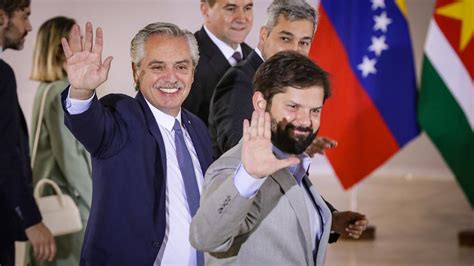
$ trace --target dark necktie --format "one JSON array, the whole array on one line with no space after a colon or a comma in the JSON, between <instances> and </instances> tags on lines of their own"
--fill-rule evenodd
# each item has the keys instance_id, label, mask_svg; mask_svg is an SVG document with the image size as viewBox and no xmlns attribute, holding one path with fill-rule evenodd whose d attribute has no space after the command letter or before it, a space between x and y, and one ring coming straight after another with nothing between
<instances>
[{"instance_id":1,"label":"dark necktie","mask_svg":"<svg viewBox=\"0 0 474 266\"><path fill-rule=\"evenodd\" d=\"M173 128L175 132L175 139L176 153L180 171L182 176L185 189L186 198L187 200L191 216L192 217L196 214L199 204L200 197L199 190L193 165L191 156L187 148L185 141L183 132L180 123L176 119ZM197 251L197 265L200 266L204 265L204 260L202 252Z\"/></svg>"},{"instance_id":2,"label":"dark necktie","mask_svg":"<svg viewBox=\"0 0 474 266\"><path fill-rule=\"evenodd\" d=\"M242 56L241 53L236 51L232 56L236 61L237 63L241 61L242 60Z\"/></svg>"}]
</instances>

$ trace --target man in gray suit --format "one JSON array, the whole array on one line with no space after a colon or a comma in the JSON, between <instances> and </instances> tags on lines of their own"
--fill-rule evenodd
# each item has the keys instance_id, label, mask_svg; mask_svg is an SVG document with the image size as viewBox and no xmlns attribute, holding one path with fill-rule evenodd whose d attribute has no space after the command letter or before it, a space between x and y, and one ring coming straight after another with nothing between
<instances>
[{"instance_id":1,"label":"man in gray suit","mask_svg":"<svg viewBox=\"0 0 474 266\"><path fill-rule=\"evenodd\" d=\"M305 152L318 133L323 104L330 94L328 74L305 56L291 51L278 53L262 64L255 76L253 87L255 91L252 98L254 110L251 121L245 120L243 126L243 137L239 144L220 157L207 171L201 199L201 205L191 224L190 235L190 242L196 249L206 252L206 265L323 265L332 221L331 212L319 193L311 183L306 173L310 165L311 159ZM368 220L364 217L354 224L353 220L344 221L348 230L364 230Z\"/></svg>"}]
</instances>

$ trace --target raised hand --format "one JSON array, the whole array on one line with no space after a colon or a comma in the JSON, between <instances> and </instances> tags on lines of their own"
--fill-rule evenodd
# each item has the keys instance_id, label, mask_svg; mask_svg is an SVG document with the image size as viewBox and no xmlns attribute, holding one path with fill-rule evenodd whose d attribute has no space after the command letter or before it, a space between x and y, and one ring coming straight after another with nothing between
<instances>
[{"instance_id":1,"label":"raised hand","mask_svg":"<svg viewBox=\"0 0 474 266\"><path fill-rule=\"evenodd\" d=\"M284 160L280 160L276 158L272 151L271 134L271 122L269 113L261 111L254 111L250 122L245 118L243 126L242 163L246 171L252 176L256 178L262 178L271 174L283 168L299 163L299 159L294 157L290 157Z\"/></svg>"},{"instance_id":2,"label":"raised hand","mask_svg":"<svg viewBox=\"0 0 474 266\"><path fill-rule=\"evenodd\" d=\"M308 147L305 152L311 157L312 157L317 153L324 155L326 149L333 148L337 146L337 142L334 140L327 137L316 137L313 141Z\"/></svg>"},{"instance_id":3,"label":"raised hand","mask_svg":"<svg viewBox=\"0 0 474 266\"><path fill-rule=\"evenodd\" d=\"M96 38L93 46L93 34L92 25L89 21L86 25L84 41L82 43L79 25L74 25L70 37L69 42L64 38L61 40L64 52L66 58L65 67L71 87L70 88L70 97L76 99L88 99L94 92L94 90L107 80L108 73L110 69L112 59L111 55L102 62L103 36L102 30L99 26L96 30Z\"/></svg>"}]
</instances>

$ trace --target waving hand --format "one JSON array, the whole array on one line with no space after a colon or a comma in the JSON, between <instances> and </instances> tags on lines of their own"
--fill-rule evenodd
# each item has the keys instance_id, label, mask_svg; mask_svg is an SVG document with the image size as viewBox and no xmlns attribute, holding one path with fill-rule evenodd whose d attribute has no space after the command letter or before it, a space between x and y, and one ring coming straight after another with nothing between
<instances>
[{"instance_id":1,"label":"waving hand","mask_svg":"<svg viewBox=\"0 0 474 266\"><path fill-rule=\"evenodd\" d=\"M253 111L252 118L250 124L248 120L244 120L243 129L242 163L246 171L252 176L256 178L262 178L271 174L279 170L290 166L299 163L299 159L294 157L290 157L286 159L282 160L277 159L273 153L271 139L271 123L270 116L267 112L257 111Z\"/></svg>"},{"instance_id":2,"label":"waving hand","mask_svg":"<svg viewBox=\"0 0 474 266\"><path fill-rule=\"evenodd\" d=\"M70 92L71 98L80 99L88 99L94 92L94 90L107 80L108 73L110 69L112 59L111 55L102 62L103 36L103 32L99 26L96 30L96 38L93 46L93 34L92 25L89 21L86 25L84 41L81 40L80 29L78 25L74 25L71 34L69 41L64 38L61 39L66 61L65 66L69 81L71 85Z\"/></svg>"}]
</instances>

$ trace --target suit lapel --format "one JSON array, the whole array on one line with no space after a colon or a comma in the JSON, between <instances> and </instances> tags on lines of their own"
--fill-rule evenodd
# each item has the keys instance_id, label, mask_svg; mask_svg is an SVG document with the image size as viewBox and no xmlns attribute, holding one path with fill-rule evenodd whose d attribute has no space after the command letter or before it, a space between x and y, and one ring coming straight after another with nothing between
<instances>
[{"instance_id":1,"label":"suit lapel","mask_svg":"<svg viewBox=\"0 0 474 266\"><path fill-rule=\"evenodd\" d=\"M204 53L209 59L209 63L213 72L220 76L224 74L227 69L231 67L229 63L217 46L215 45L205 31L203 27L202 27L198 34L201 41L201 45L203 46L199 49L201 53Z\"/></svg>"},{"instance_id":2,"label":"suit lapel","mask_svg":"<svg viewBox=\"0 0 474 266\"><path fill-rule=\"evenodd\" d=\"M307 175L304 175L303 181L310 191L316 204L319 208L320 214L322 218L323 222L323 233L319 242L318 249L316 257L316 265L323 265L325 257L327 245L329 238L332 222L332 217L331 212L328 207L326 203L323 199L318 191L314 187L309 179Z\"/></svg>"},{"instance_id":3,"label":"suit lapel","mask_svg":"<svg viewBox=\"0 0 474 266\"><path fill-rule=\"evenodd\" d=\"M154 138L158 145L160 153L163 172L163 175L166 180L167 173L166 160L166 153L164 144L162 136L155 118L150 110L148 105L142 95L139 91L136 97L136 98L140 104L144 113L146 120L147 124L147 128Z\"/></svg>"},{"instance_id":4,"label":"suit lapel","mask_svg":"<svg viewBox=\"0 0 474 266\"><path fill-rule=\"evenodd\" d=\"M308 214L304 196L298 186L294 177L285 169L282 169L271 175L271 177L280 185L285 195L288 199L293 209L304 234L305 238L305 242L306 252L307 257L311 262L313 257L312 252L312 240Z\"/></svg>"}]
</instances>

